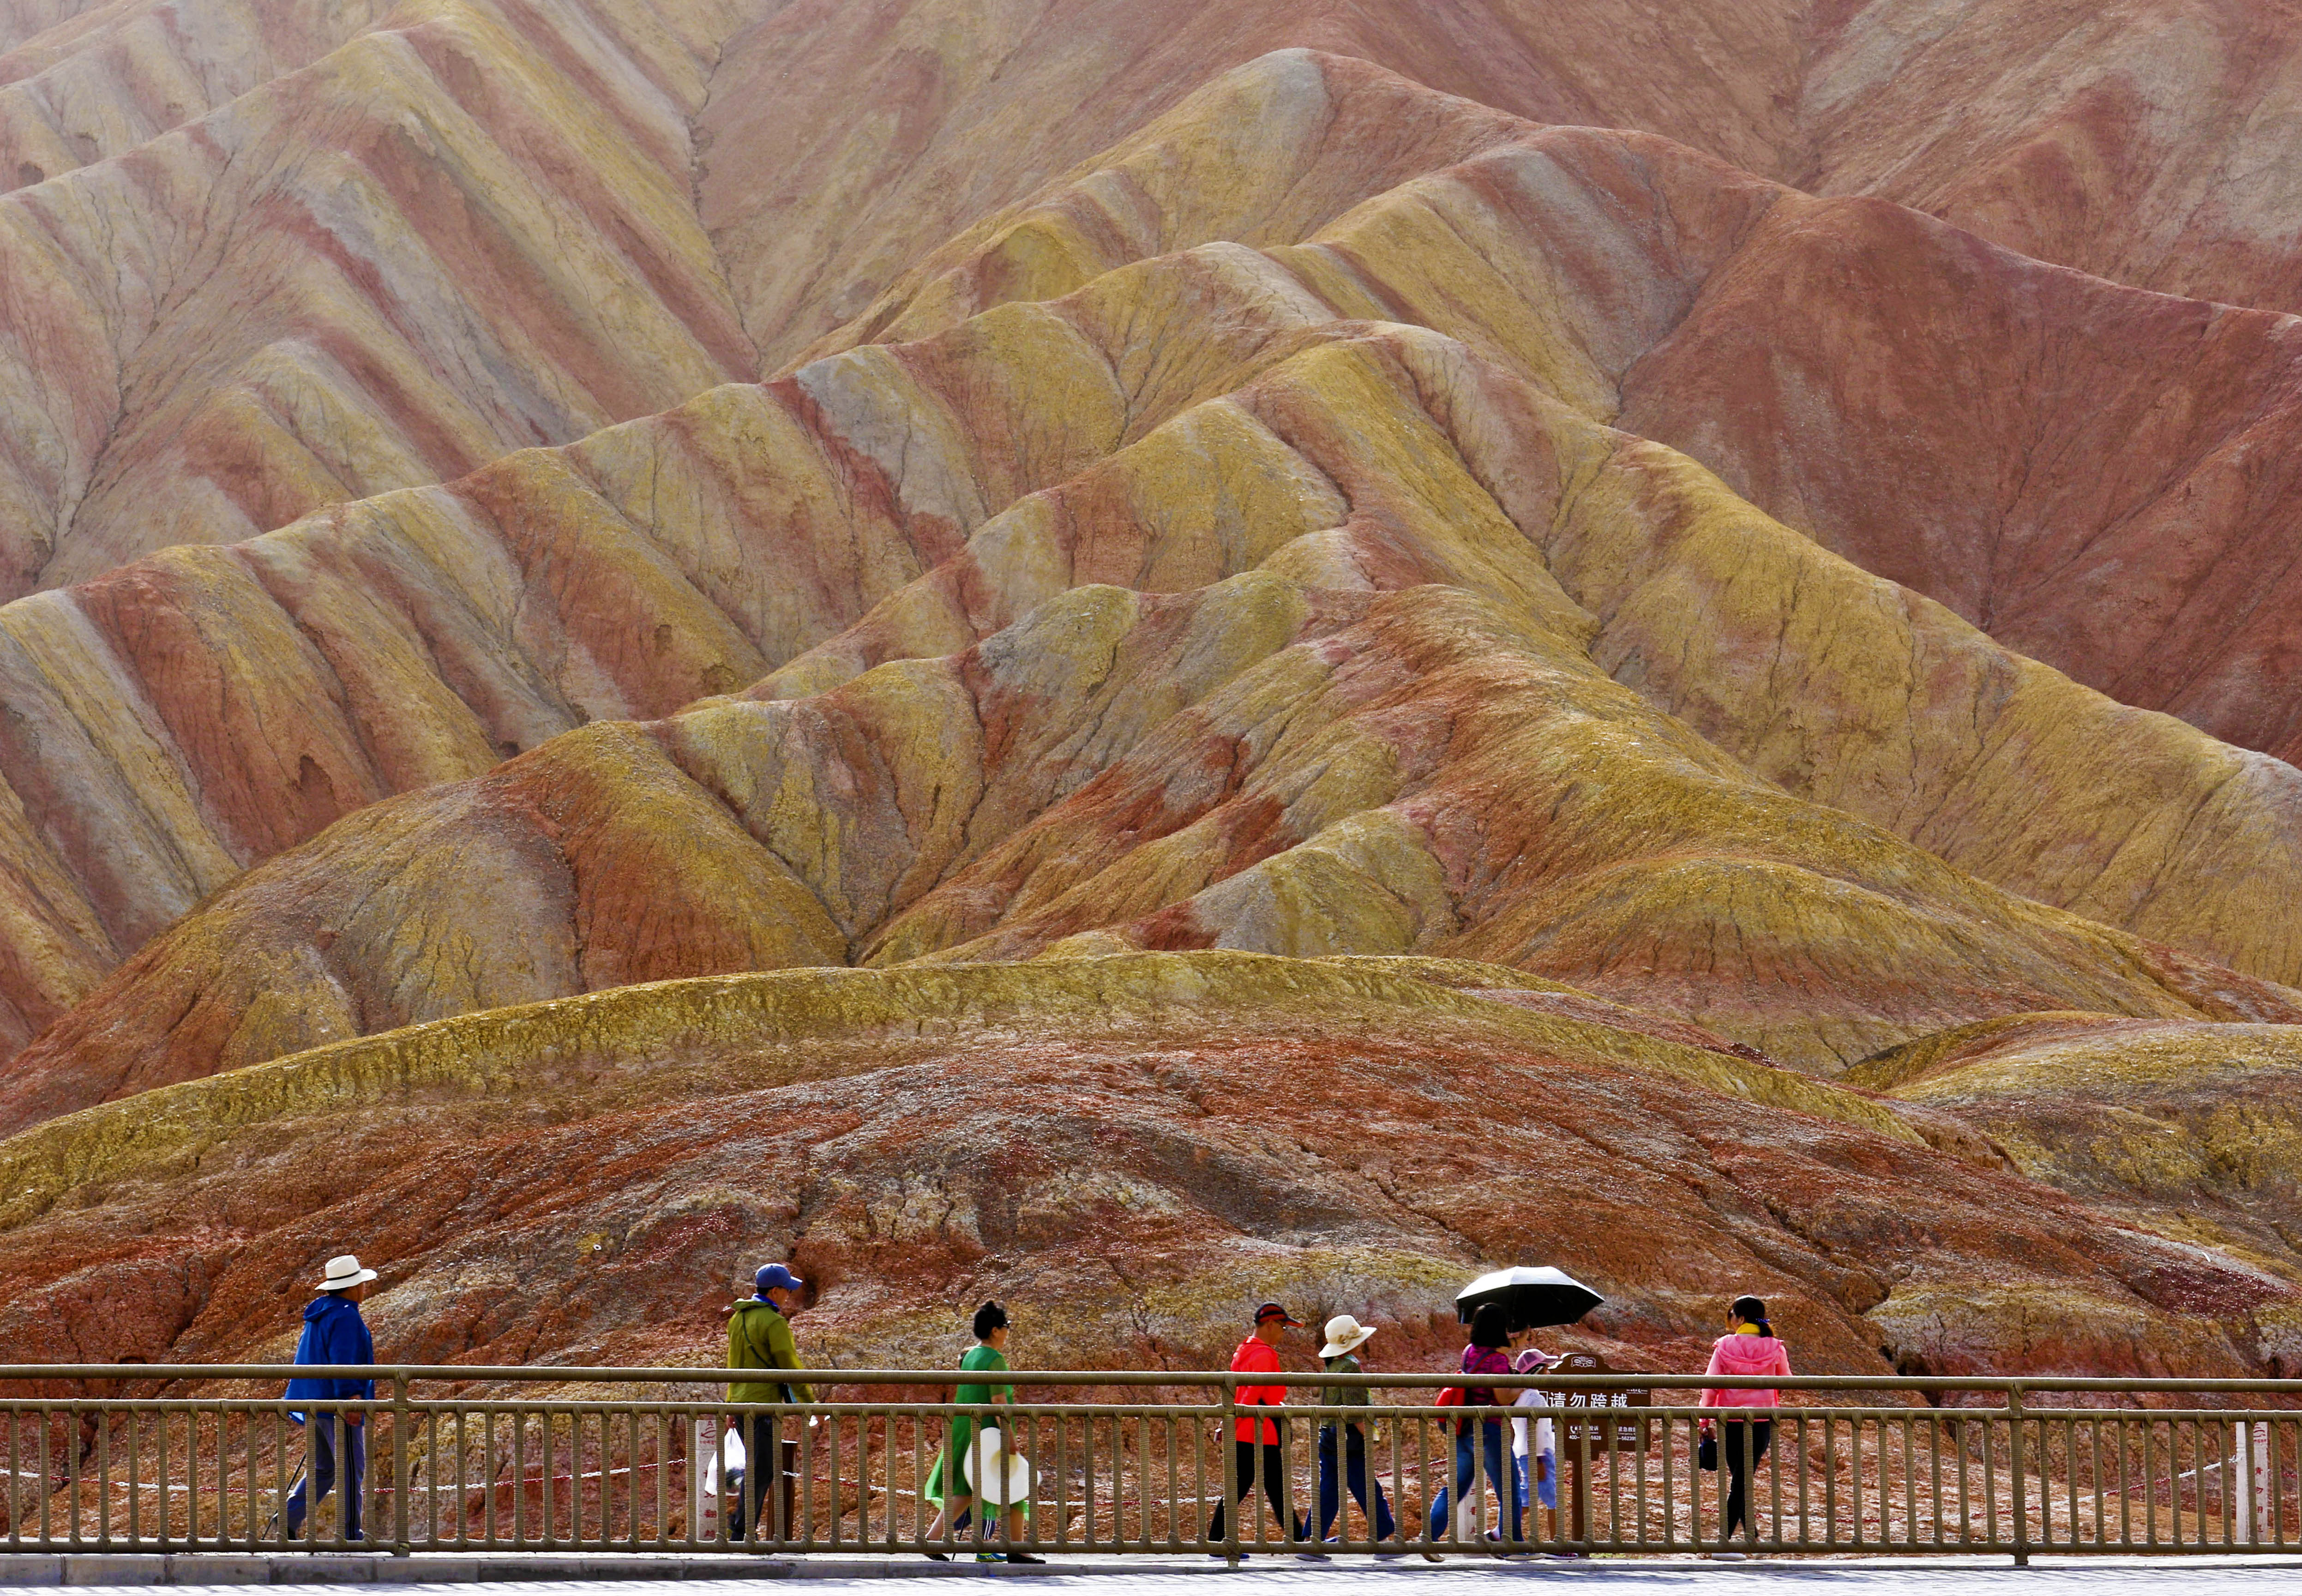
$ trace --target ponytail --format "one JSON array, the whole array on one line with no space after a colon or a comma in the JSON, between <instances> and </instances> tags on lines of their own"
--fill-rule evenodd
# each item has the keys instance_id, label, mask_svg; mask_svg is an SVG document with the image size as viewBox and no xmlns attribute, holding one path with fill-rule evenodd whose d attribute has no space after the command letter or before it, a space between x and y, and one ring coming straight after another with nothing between
<instances>
[{"instance_id":1,"label":"ponytail","mask_svg":"<svg viewBox=\"0 0 2302 1596\"><path fill-rule=\"evenodd\" d=\"M1771 1339L1776 1336L1768 1319L1766 1303L1755 1296L1745 1295L1735 1298L1730 1306L1730 1310L1738 1319L1755 1325L1761 1336Z\"/></svg>"}]
</instances>

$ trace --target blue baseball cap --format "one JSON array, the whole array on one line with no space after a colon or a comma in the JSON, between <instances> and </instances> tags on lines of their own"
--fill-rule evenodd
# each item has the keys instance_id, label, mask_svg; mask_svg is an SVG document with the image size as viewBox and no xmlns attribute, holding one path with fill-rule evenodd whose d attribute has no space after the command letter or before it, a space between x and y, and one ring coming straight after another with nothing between
<instances>
[{"instance_id":1,"label":"blue baseball cap","mask_svg":"<svg viewBox=\"0 0 2302 1596\"><path fill-rule=\"evenodd\" d=\"M779 1263L761 1266L755 1274L755 1291L763 1293L771 1288L788 1289L802 1289L805 1283L792 1273L786 1265Z\"/></svg>"}]
</instances>

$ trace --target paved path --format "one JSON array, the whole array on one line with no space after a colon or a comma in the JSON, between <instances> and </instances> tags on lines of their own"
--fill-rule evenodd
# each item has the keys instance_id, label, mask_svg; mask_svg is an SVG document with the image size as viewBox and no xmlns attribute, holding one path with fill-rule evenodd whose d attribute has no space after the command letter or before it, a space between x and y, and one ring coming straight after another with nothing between
<instances>
[{"instance_id":1,"label":"paved path","mask_svg":"<svg viewBox=\"0 0 2302 1596\"><path fill-rule=\"evenodd\" d=\"M1059 1586L1084 1596L1172 1596L1181 1587L1197 1596L1248 1596L1282 1588L1297 1596L1470 1596L1505 1583L1532 1596L1540 1591L1592 1596L2160 1596L2179 1577L2183 1596L2292 1596L2302 1590L2302 1562L2276 1567L2053 1564L1948 1567L1840 1563L1725 1565L1692 1561L1638 1563L1604 1561L1575 1567L1550 1564L1528 1567L1463 1564L1460 1567L1345 1567L1320 1570L1272 1565L1241 1570L1029 1577L1034 1592ZM649 1586L650 1596L758 1596L740 1581ZM810 1596L831 1584L860 1595L879 1581L809 1582ZM550 1585L489 1586L491 1592L510 1589L546 1596Z\"/></svg>"},{"instance_id":2,"label":"paved path","mask_svg":"<svg viewBox=\"0 0 2302 1596\"><path fill-rule=\"evenodd\" d=\"M1606 1559L1578 1565L1552 1562L1504 1565L1461 1560L1444 1567L1340 1563L1322 1568L1281 1559L1255 1562L1239 1571L1181 1563L1025 1571L962 1566L933 1570L937 1579L984 1575L1049 1592L1058 1588L1088 1596L1247 1596L1283 1589L1292 1596L1466 1596L1503 1585L1564 1596L2155 1596L2179 1581L2182 1596L2267 1596L2302 1592L2302 1558L2270 1561L2207 1558L2157 1560L2043 1559L2022 1570L2001 1559L1952 1562L1881 1559L1723 1564L1685 1559ZM856 1596L886 1592L888 1577L929 1571L906 1564L857 1561L851 1575L825 1559L810 1559L805 1586L808 1596L836 1591ZM443 1596L568 1596L568 1583L503 1577L514 1571L498 1564L483 1584L394 1582L393 1592L437 1592ZM759 1596L758 1577L743 1579L614 1579L616 1596ZM347 1568L324 1583L273 1583L273 1590L341 1596L345 1583L368 1583ZM148 1592L152 1583L80 1584L73 1587L89 1593ZM57 1588L54 1579L37 1584L0 1584L0 1596ZM245 1591L251 1581L245 1576L196 1589Z\"/></svg>"}]
</instances>

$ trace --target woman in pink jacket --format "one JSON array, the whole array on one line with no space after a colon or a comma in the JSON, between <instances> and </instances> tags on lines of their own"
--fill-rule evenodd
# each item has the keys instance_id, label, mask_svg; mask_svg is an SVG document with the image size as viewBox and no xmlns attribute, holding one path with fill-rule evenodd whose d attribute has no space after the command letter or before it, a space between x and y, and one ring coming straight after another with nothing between
<instances>
[{"instance_id":1,"label":"woman in pink jacket","mask_svg":"<svg viewBox=\"0 0 2302 1596\"><path fill-rule=\"evenodd\" d=\"M1763 1300L1748 1295L1736 1298L1726 1313L1728 1332L1715 1342L1706 1373L1713 1376L1787 1377L1792 1373L1786 1349L1772 1331ZM1721 1526L1721 1558L1740 1558L1743 1554L1726 1550L1738 1526L1755 1533L1748 1514L1748 1475L1769 1449L1773 1426L1771 1419L1729 1418L1723 1421L1718 1447L1731 1483ZM1701 1406L1730 1409L1771 1409L1778 1406L1778 1391L1772 1389L1704 1389Z\"/></svg>"}]
</instances>

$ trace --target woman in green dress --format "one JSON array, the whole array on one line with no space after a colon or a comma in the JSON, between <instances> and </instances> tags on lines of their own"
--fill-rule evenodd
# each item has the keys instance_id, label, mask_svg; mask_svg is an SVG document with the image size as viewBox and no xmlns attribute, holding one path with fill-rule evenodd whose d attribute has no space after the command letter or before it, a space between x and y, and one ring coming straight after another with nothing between
<instances>
[{"instance_id":1,"label":"woman in green dress","mask_svg":"<svg viewBox=\"0 0 2302 1596\"><path fill-rule=\"evenodd\" d=\"M947 1442L923 1490L924 1498L938 1504L938 1513L925 1538L934 1540L944 1534L945 1518L949 1515L954 1533L964 1530L974 1499L963 1466L976 1442L977 1421L970 1415L953 1416ZM1002 1306L988 1300L975 1312L972 1327L978 1343L962 1357L962 1370L980 1376L1009 1370L1003 1349L1008 1336L1008 1318ZM1014 1386L979 1382L959 1383L954 1399L958 1406L1013 1405ZM1002 1425L995 1416L982 1427L1002 1432L1001 1452L1020 1455L1024 1451L1012 1423ZM1024 1507L1016 1503L1007 1512L1007 1533L1011 1541L1024 1536ZM1012 1550L1004 1559L1009 1563L1038 1565L1044 1559ZM976 1552L978 1562L997 1562L999 1556L985 1549ZM948 1560L945 1553L929 1550L927 1555L937 1560Z\"/></svg>"}]
</instances>

